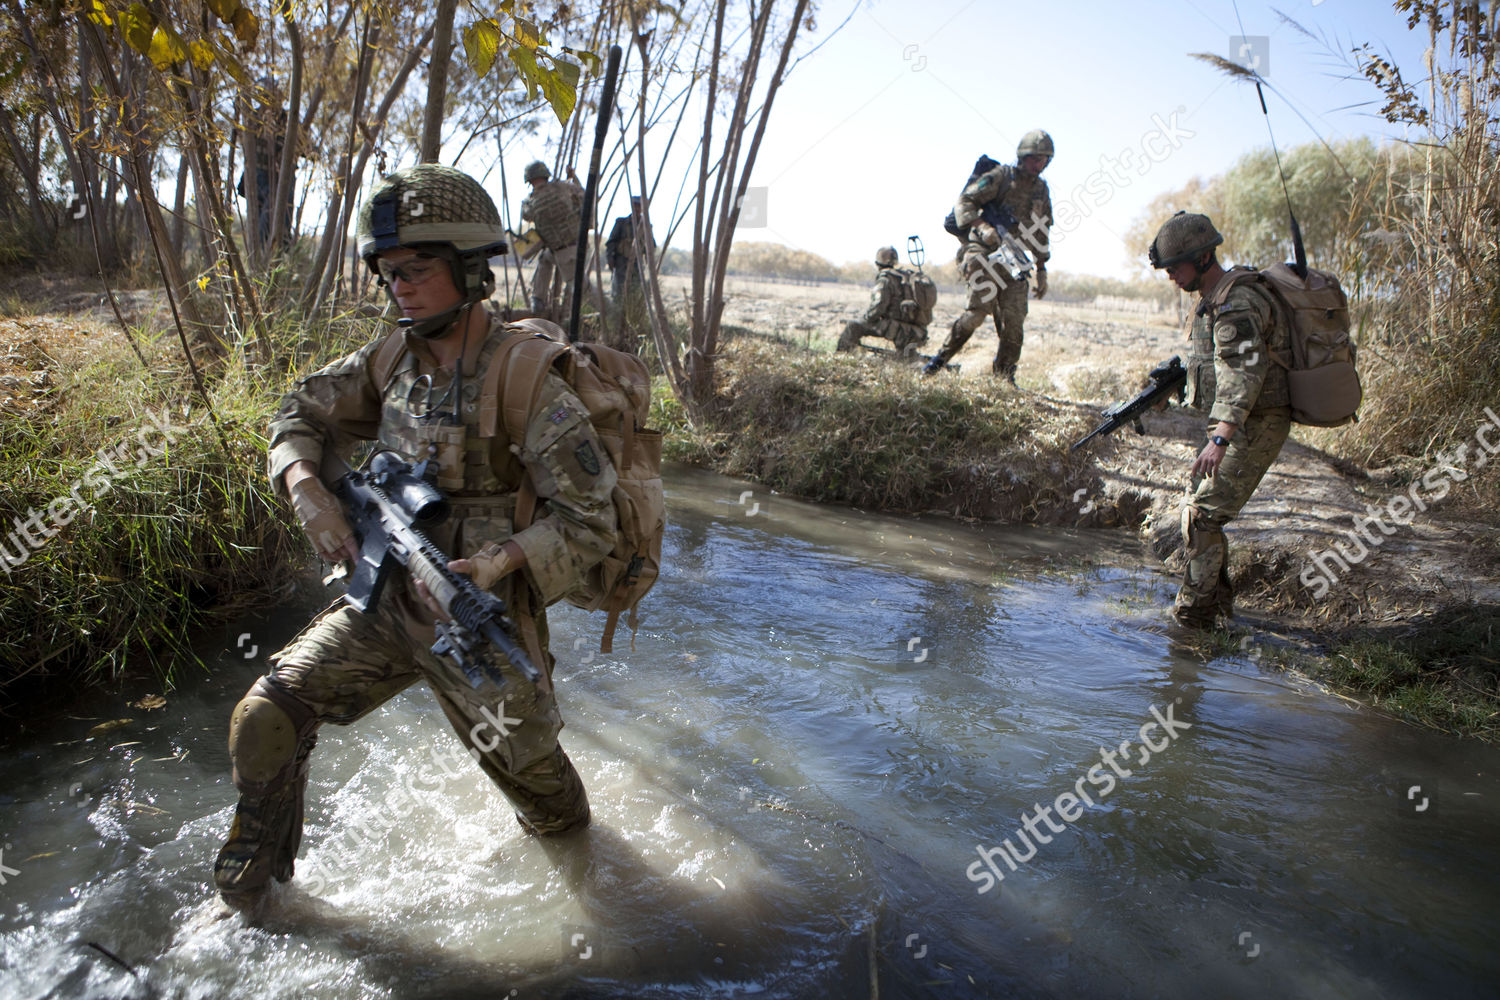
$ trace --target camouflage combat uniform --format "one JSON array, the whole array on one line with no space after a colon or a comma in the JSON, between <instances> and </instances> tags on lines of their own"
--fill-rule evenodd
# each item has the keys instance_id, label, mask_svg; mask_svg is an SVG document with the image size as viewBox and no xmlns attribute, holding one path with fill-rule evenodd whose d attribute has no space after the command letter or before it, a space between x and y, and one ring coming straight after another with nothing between
<instances>
[{"instance_id":1,"label":"camouflage combat uniform","mask_svg":"<svg viewBox=\"0 0 1500 1000\"><path fill-rule=\"evenodd\" d=\"M878 270L870 304L861 320L848 322L835 348L840 351L853 350L859 346L861 336L876 336L892 341L896 351L902 353L927 343L927 331L923 326L903 321L901 304L904 298L903 277L911 273L902 269L886 266Z\"/></svg>"},{"instance_id":2,"label":"camouflage combat uniform","mask_svg":"<svg viewBox=\"0 0 1500 1000\"><path fill-rule=\"evenodd\" d=\"M577 184L556 178L538 185L522 204L521 219L533 223L543 243L533 277L532 296L532 310L539 315L554 315L552 310L561 302L561 311L555 315L567 315L571 307L570 292L576 265L577 243L584 192Z\"/></svg>"},{"instance_id":3,"label":"camouflage combat uniform","mask_svg":"<svg viewBox=\"0 0 1500 1000\"><path fill-rule=\"evenodd\" d=\"M257 893L271 878L290 879L300 837L308 761L321 723L351 724L418 680L426 681L459 737L482 768L514 804L524 826L540 834L560 832L586 823L590 812L581 780L557 740L562 724L552 690L545 606L577 587L613 544L617 516L610 496L617 477L582 405L562 379L549 373L530 418L525 441L512 444L503 431L487 439L478 433L482 374L507 332L493 317L487 335L460 360L462 379L438 365L423 339L405 332L406 350L383 393L373 382L372 363L383 337L303 380L284 398L270 428L269 473L281 493L284 473L298 459L319 462L326 446L346 449L355 441L372 439L411 463L433 455L442 466L437 483L454 509L450 518L428 534L454 558L471 556L488 543L513 539L527 555L525 568L502 578L493 589L511 608L523 644L548 679L536 686L502 661L503 683L472 687L458 666L432 655L433 618L403 571L390 581L373 615L337 603L270 659L274 669L256 683L237 713L255 696L274 702L294 726L295 756L268 754L263 746L230 746L240 798L232 831L215 865L215 883L229 897ZM510 533L523 466L537 487L539 517L519 534ZM456 395L461 395L460 423L449 421Z\"/></svg>"},{"instance_id":4,"label":"camouflage combat uniform","mask_svg":"<svg viewBox=\"0 0 1500 1000\"><path fill-rule=\"evenodd\" d=\"M1000 164L966 186L955 206L954 217L959 227L969 227L969 236L957 256L969 291L965 310L954 322L938 356L945 362L953 358L989 315L994 318L999 344L992 372L1012 377L1022 349L1024 321L1028 310L1026 281L1012 281L986 259L998 246L980 239L976 228L983 206L996 200L1017 223L1011 230L1039 265L1045 265L1050 256L1049 232L1053 217L1048 186L1044 180L1010 164Z\"/></svg>"},{"instance_id":5,"label":"camouflage combat uniform","mask_svg":"<svg viewBox=\"0 0 1500 1000\"><path fill-rule=\"evenodd\" d=\"M1223 529L1246 503L1281 450L1290 430L1291 410L1285 369L1273 361L1272 352L1286 358L1289 345L1284 324L1276 320L1275 307L1265 291L1243 282L1232 288L1217 311L1206 296L1197 307L1190 335L1186 405L1208 412L1208 434L1221 420L1236 426L1222 461L1213 477L1196 477L1188 489L1182 512L1182 533L1186 566L1174 613L1186 625L1211 626L1215 615L1231 615L1233 594L1228 575L1228 548ZM1237 271L1227 271L1220 281L1231 281Z\"/></svg>"}]
</instances>

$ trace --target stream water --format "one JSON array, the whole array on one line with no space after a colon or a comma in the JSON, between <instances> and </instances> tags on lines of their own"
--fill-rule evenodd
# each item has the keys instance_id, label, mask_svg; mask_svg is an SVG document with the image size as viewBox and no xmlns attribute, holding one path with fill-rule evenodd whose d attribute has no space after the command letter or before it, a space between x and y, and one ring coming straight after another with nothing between
<instances>
[{"instance_id":1,"label":"stream water","mask_svg":"<svg viewBox=\"0 0 1500 1000\"><path fill-rule=\"evenodd\" d=\"M1493 997L1500 989L1500 750L1398 724L1257 662L1255 640L1227 657L1195 650L1166 626L1172 587L1125 533L979 528L798 503L700 472L672 470L664 577L648 600L633 652L626 632L608 657L593 652L602 620L562 606L552 616L565 744L590 789L595 821L588 835L552 844L523 836L504 801L457 746L431 695L419 685L352 727L324 727L315 753L298 878L277 889L257 926L224 912L209 890L210 863L233 813L225 735L229 711L274 650L317 608L280 608L226 630L212 674L190 680L158 710L127 708L117 699L0 759L0 998L743 997ZM426 791L413 798L391 794L420 769ZM101 719L133 720L90 737Z\"/></svg>"}]
</instances>

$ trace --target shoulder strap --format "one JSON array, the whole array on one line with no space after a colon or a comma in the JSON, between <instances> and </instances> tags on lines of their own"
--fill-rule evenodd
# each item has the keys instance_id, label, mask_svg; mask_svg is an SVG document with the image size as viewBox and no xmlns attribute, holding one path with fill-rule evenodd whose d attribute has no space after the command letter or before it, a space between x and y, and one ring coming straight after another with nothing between
<instances>
[{"instance_id":1,"label":"shoulder strap","mask_svg":"<svg viewBox=\"0 0 1500 1000\"><path fill-rule=\"evenodd\" d=\"M569 346L541 336L517 331L503 341L492 357L482 383L479 423L480 435L486 437L495 437L503 419L503 425L512 444L519 447L524 443L529 416L539 398L545 377L557 358L569 350ZM529 525L534 515L537 496L531 475L525 474L519 490L513 522L515 530L519 532Z\"/></svg>"},{"instance_id":2,"label":"shoulder strap","mask_svg":"<svg viewBox=\"0 0 1500 1000\"><path fill-rule=\"evenodd\" d=\"M1226 271L1224 276L1215 288L1209 303L1211 308L1216 312L1223 306L1231 290L1248 281L1258 283L1261 279L1258 271L1252 268L1237 266Z\"/></svg>"},{"instance_id":3,"label":"shoulder strap","mask_svg":"<svg viewBox=\"0 0 1500 1000\"><path fill-rule=\"evenodd\" d=\"M1284 325L1288 339L1285 351L1293 351L1291 342L1294 326L1289 306L1276 289L1272 281L1255 268L1238 266L1228 271L1215 289L1210 305L1215 317L1233 288L1245 285L1258 288L1269 301L1274 322ZM1271 339L1267 337L1267 345L1271 361L1284 369L1291 370L1293 366L1272 344Z\"/></svg>"},{"instance_id":4,"label":"shoulder strap","mask_svg":"<svg viewBox=\"0 0 1500 1000\"><path fill-rule=\"evenodd\" d=\"M372 380L378 392L383 394L391 379L400 361L406 352L405 347L404 332L399 326L391 330L377 351L371 369Z\"/></svg>"}]
</instances>

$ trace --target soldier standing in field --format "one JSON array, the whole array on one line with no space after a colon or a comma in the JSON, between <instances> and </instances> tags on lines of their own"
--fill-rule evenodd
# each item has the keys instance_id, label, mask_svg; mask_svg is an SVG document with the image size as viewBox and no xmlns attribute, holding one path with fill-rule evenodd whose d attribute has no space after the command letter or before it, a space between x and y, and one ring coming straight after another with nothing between
<instances>
[{"instance_id":1,"label":"soldier standing in field","mask_svg":"<svg viewBox=\"0 0 1500 1000\"><path fill-rule=\"evenodd\" d=\"M903 302L909 302L904 285L913 272L897 267L898 255L894 247L880 247L875 256L877 274L870 305L861 320L849 320L836 346L837 351L851 351L860 346L862 336L873 336L891 340L898 354L913 352L927 341L926 325L909 321L908 316L911 306L903 311Z\"/></svg>"},{"instance_id":2,"label":"soldier standing in field","mask_svg":"<svg viewBox=\"0 0 1500 1000\"><path fill-rule=\"evenodd\" d=\"M1018 144L1016 165L1000 164L970 181L959 197L953 214L964 241L958 257L969 293L965 310L953 323L946 341L924 370L928 375L938 372L963 346L988 316L993 317L1000 343L991 371L1013 384L1023 343L1023 326L1027 311L1027 281L999 273L987 258L1000 247L1002 230L1018 238L1035 261L1036 298L1041 299L1047 292L1046 264L1050 256L1049 243L1052 209L1048 187L1040 176L1054 156L1052 137L1040 129L1027 132Z\"/></svg>"},{"instance_id":3,"label":"soldier standing in field","mask_svg":"<svg viewBox=\"0 0 1500 1000\"><path fill-rule=\"evenodd\" d=\"M1290 430L1291 410L1286 369L1274 359L1288 355L1289 334L1270 295L1254 281L1237 281L1219 264L1214 248L1224 241L1207 216L1179 211L1162 225L1148 249L1152 267L1163 270L1181 290L1200 294L1191 330L1186 383L1186 405L1206 412L1208 440L1191 467L1191 481L1181 512L1181 532L1186 566L1173 613L1180 624L1196 628L1212 628L1217 618L1231 618L1233 593L1228 573L1229 555L1224 529L1246 503L1281 450Z\"/></svg>"},{"instance_id":4,"label":"soldier standing in field","mask_svg":"<svg viewBox=\"0 0 1500 1000\"><path fill-rule=\"evenodd\" d=\"M483 374L506 339L521 336L484 305L495 284L487 259L506 247L495 203L476 181L457 169L428 164L393 173L379 184L357 218L358 250L403 317L398 328L302 380L284 397L270 427L268 470L277 493L288 498L316 552L328 562L359 559L360 551L340 504L319 477L325 451L372 440L408 464L431 458L452 515L429 530L434 544L456 558L447 566L505 600L525 651L545 676L535 684L509 664L476 687L456 664L431 652L439 610L405 570L397 570L368 615L342 603L323 613L271 660L272 670L253 684L231 716L229 746L239 800L232 827L214 865L214 882L225 901L237 908L254 908L272 881L291 879L301 837L309 761L321 724L351 724L417 681L425 681L468 752L514 806L523 829L541 836L585 827L591 815L583 783L557 739L562 725L552 687L545 606L578 587L614 544L617 521L612 495L618 477L584 407L561 377L548 373L535 399L527 392L524 441L480 433L486 406L505 407L506 398L485 396ZM514 532L521 483L535 483L541 516Z\"/></svg>"},{"instance_id":5,"label":"soldier standing in field","mask_svg":"<svg viewBox=\"0 0 1500 1000\"><path fill-rule=\"evenodd\" d=\"M535 315L553 319L566 316L571 308L570 296L576 263L577 245L584 191L573 181L550 179L550 169L543 163L536 161L526 166L522 178L532 186L532 193L523 201L520 217L534 226L543 243L534 274L531 297L531 310ZM561 309L554 312L560 301Z\"/></svg>"}]
</instances>

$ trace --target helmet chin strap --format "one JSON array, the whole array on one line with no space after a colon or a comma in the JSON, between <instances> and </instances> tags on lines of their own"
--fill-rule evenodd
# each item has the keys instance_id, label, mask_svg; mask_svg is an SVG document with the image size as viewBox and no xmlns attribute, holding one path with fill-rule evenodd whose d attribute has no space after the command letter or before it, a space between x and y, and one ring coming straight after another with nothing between
<instances>
[{"instance_id":1,"label":"helmet chin strap","mask_svg":"<svg viewBox=\"0 0 1500 1000\"><path fill-rule=\"evenodd\" d=\"M471 307L484 296L472 293L455 306L433 316L420 318L404 317L397 321L397 326L425 339L437 339L445 334L450 327Z\"/></svg>"}]
</instances>

